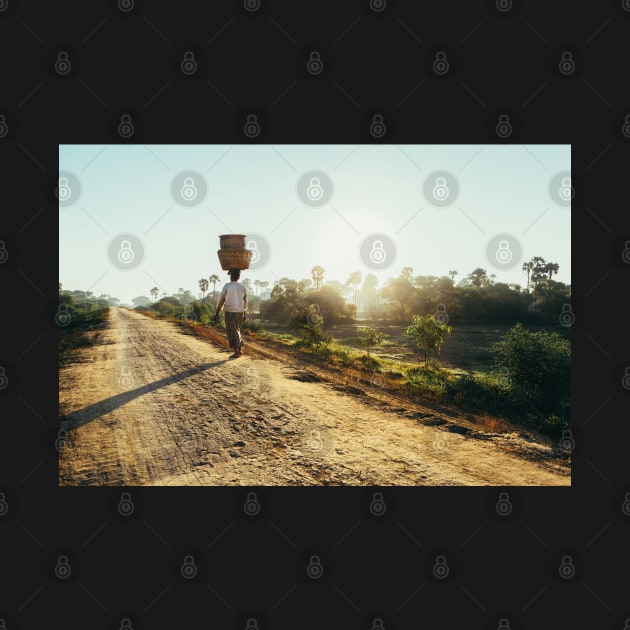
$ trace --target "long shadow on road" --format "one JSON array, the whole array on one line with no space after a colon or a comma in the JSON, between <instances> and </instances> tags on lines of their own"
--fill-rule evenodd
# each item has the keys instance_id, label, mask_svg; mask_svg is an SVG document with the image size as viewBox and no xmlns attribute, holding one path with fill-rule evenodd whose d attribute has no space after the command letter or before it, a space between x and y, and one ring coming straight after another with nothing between
<instances>
[{"instance_id":1,"label":"long shadow on road","mask_svg":"<svg viewBox=\"0 0 630 630\"><path fill-rule=\"evenodd\" d=\"M69 429L78 428L96 419L141 396L166 386L176 383L206 370L217 367L229 361L229 359L222 360L193 367L174 375L169 376L149 384L140 387L111 397L88 406L69 415L64 419L70 421Z\"/></svg>"}]
</instances>

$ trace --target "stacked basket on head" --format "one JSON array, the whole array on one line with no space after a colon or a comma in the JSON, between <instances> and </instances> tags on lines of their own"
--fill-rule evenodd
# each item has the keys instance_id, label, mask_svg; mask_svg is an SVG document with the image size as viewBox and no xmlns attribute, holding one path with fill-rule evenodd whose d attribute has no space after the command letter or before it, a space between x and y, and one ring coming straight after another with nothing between
<instances>
[{"instance_id":1,"label":"stacked basket on head","mask_svg":"<svg viewBox=\"0 0 630 630\"><path fill-rule=\"evenodd\" d=\"M249 268L253 252L245 248L245 243L246 235L234 234L219 235L221 248L217 251L222 269L226 271L233 269L243 270Z\"/></svg>"}]
</instances>

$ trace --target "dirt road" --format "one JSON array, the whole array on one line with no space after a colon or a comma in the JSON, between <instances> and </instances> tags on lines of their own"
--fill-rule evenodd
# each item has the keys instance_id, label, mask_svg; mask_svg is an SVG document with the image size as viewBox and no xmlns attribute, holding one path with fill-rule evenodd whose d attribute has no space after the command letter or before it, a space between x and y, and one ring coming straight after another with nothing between
<instances>
[{"instance_id":1,"label":"dirt road","mask_svg":"<svg viewBox=\"0 0 630 630\"><path fill-rule=\"evenodd\" d=\"M245 357L229 360L229 351L184 333L173 323L153 319L125 308L111 308L107 327L92 333L92 345L77 351L76 361L60 369L60 410L63 438L60 442L60 485L541 485L570 485L570 467L552 456L550 445L532 444L515 434L504 436L460 433L443 430L450 425L430 426L421 422L436 417L430 410L416 405L396 406L354 388L347 390L331 382L304 382L305 370L264 358Z\"/></svg>"}]
</instances>

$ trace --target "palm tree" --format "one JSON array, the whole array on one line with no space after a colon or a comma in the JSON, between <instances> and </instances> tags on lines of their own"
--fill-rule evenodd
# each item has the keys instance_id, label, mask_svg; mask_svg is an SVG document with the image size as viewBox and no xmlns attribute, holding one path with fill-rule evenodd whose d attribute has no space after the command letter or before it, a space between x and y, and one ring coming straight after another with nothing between
<instances>
[{"instance_id":1,"label":"palm tree","mask_svg":"<svg viewBox=\"0 0 630 630\"><path fill-rule=\"evenodd\" d=\"M213 286L213 298L216 291L216 283L220 281L220 277L218 275L214 274L209 277L209 281Z\"/></svg>"},{"instance_id":2,"label":"palm tree","mask_svg":"<svg viewBox=\"0 0 630 630\"><path fill-rule=\"evenodd\" d=\"M258 290L261 284L261 281L257 279L253 281L253 283L255 287L255 291L256 297L258 294Z\"/></svg>"},{"instance_id":3,"label":"palm tree","mask_svg":"<svg viewBox=\"0 0 630 630\"><path fill-rule=\"evenodd\" d=\"M351 273L348 280L348 284L352 285L353 293L353 299L354 315L356 320L357 301L356 300L357 288L358 284L362 281L362 275L360 271L356 271Z\"/></svg>"},{"instance_id":4,"label":"palm tree","mask_svg":"<svg viewBox=\"0 0 630 630\"><path fill-rule=\"evenodd\" d=\"M478 288L486 284L488 279L486 270L481 268L477 268L467 276L472 285Z\"/></svg>"},{"instance_id":5,"label":"palm tree","mask_svg":"<svg viewBox=\"0 0 630 630\"><path fill-rule=\"evenodd\" d=\"M156 286L154 286L150 291L150 293L154 300L155 302L157 299L157 297L159 292L159 288Z\"/></svg>"},{"instance_id":6,"label":"palm tree","mask_svg":"<svg viewBox=\"0 0 630 630\"><path fill-rule=\"evenodd\" d=\"M208 289L209 285L208 279L204 278L199 279L199 285L200 289L202 292L202 301L204 301L205 297L205 293Z\"/></svg>"},{"instance_id":7,"label":"palm tree","mask_svg":"<svg viewBox=\"0 0 630 630\"><path fill-rule=\"evenodd\" d=\"M546 272L548 272L548 279L551 280L552 278L552 274L557 274L559 269L559 264L550 262L546 264Z\"/></svg>"},{"instance_id":8,"label":"palm tree","mask_svg":"<svg viewBox=\"0 0 630 630\"><path fill-rule=\"evenodd\" d=\"M321 266L317 265L318 266L313 267L311 271L312 277L316 287L316 289L319 289L323 280L325 270Z\"/></svg>"},{"instance_id":9,"label":"palm tree","mask_svg":"<svg viewBox=\"0 0 630 630\"><path fill-rule=\"evenodd\" d=\"M403 267L400 273L400 277L405 279L411 282L412 277L413 273L413 268L406 266L407 267Z\"/></svg>"},{"instance_id":10,"label":"palm tree","mask_svg":"<svg viewBox=\"0 0 630 630\"><path fill-rule=\"evenodd\" d=\"M458 276L458 271L456 270L450 270L449 269L448 274L452 279L452 282L454 286L454 279L457 274Z\"/></svg>"},{"instance_id":11,"label":"palm tree","mask_svg":"<svg viewBox=\"0 0 630 630\"><path fill-rule=\"evenodd\" d=\"M531 277L531 280L534 285L534 290L541 279L545 277L547 273L547 264L543 257L536 256L531 259L533 266Z\"/></svg>"},{"instance_id":12,"label":"palm tree","mask_svg":"<svg viewBox=\"0 0 630 630\"><path fill-rule=\"evenodd\" d=\"M522 264L522 271L526 272L527 276L527 286L526 284L527 289L526 289L528 294L529 293L530 279L530 275L532 271L534 266L532 262L530 261Z\"/></svg>"},{"instance_id":13,"label":"palm tree","mask_svg":"<svg viewBox=\"0 0 630 630\"><path fill-rule=\"evenodd\" d=\"M261 299L264 294L265 290L269 285L269 282L267 281L260 281L259 285L260 285L262 291L261 294Z\"/></svg>"}]
</instances>

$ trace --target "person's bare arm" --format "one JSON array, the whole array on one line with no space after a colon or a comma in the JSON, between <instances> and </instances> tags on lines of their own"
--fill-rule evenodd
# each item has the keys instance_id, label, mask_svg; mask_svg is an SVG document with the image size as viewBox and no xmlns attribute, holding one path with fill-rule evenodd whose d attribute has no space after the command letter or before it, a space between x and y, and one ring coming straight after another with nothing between
<instances>
[{"instance_id":1,"label":"person's bare arm","mask_svg":"<svg viewBox=\"0 0 630 630\"><path fill-rule=\"evenodd\" d=\"M226 299L222 296L218 302L215 314L215 319L217 319L220 311L224 304L225 300Z\"/></svg>"},{"instance_id":2,"label":"person's bare arm","mask_svg":"<svg viewBox=\"0 0 630 630\"><path fill-rule=\"evenodd\" d=\"M246 316L248 305L248 298L247 291L245 288L244 297L244 305L243 318L243 322L246 318Z\"/></svg>"}]
</instances>

